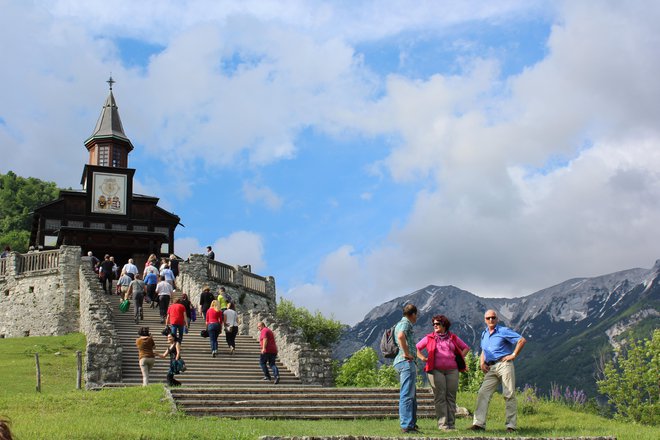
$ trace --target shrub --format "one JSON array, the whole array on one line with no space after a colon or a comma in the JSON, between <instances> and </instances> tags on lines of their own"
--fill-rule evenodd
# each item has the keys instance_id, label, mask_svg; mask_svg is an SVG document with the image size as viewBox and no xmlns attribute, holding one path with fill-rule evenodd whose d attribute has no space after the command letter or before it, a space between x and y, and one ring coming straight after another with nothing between
<instances>
[{"instance_id":1,"label":"shrub","mask_svg":"<svg viewBox=\"0 0 660 440\"><path fill-rule=\"evenodd\" d=\"M483 381L484 375L480 367L480 357L469 351L465 358L467 369L466 373L460 373L459 382L459 391L474 392L478 391Z\"/></svg>"},{"instance_id":2,"label":"shrub","mask_svg":"<svg viewBox=\"0 0 660 440\"><path fill-rule=\"evenodd\" d=\"M539 410L539 404L540 400L538 396L538 389L534 386L527 384L524 387L518 400L520 402L521 412L526 415L537 414Z\"/></svg>"},{"instance_id":3,"label":"shrub","mask_svg":"<svg viewBox=\"0 0 660 440\"><path fill-rule=\"evenodd\" d=\"M355 353L349 358L339 367L337 376L335 382L337 386L352 387L389 387L398 386L398 374L392 365L385 365L379 366L378 361L378 356L374 349L370 347L365 347Z\"/></svg>"},{"instance_id":4,"label":"shrub","mask_svg":"<svg viewBox=\"0 0 660 440\"><path fill-rule=\"evenodd\" d=\"M279 320L289 325L292 329L300 331L304 340L310 344L313 348L326 347L330 347L339 340L344 326L337 320L325 318L318 310L313 314L303 307L296 307L293 302L285 299L281 299L277 307L276 316Z\"/></svg>"},{"instance_id":5,"label":"shrub","mask_svg":"<svg viewBox=\"0 0 660 440\"><path fill-rule=\"evenodd\" d=\"M653 333L652 339L645 339L641 341L633 341L627 349L624 347L617 349L614 360L606 364L603 372L604 378L597 383L600 392L606 395L616 411L615 417L642 423L654 425L660 424L660 406L658 390L658 377L660 377L660 329L656 329Z\"/></svg>"}]
</instances>

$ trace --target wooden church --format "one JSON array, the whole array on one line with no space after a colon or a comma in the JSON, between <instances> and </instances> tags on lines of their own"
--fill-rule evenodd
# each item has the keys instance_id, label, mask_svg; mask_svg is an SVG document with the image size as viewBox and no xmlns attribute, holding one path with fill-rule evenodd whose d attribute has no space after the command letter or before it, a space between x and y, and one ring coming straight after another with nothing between
<instances>
[{"instance_id":1,"label":"wooden church","mask_svg":"<svg viewBox=\"0 0 660 440\"><path fill-rule=\"evenodd\" d=\"M112 90L114 81L109 78L110 90L93 133L84 143L89 155L87 164L83 168L81 182L83 190L61 190L58 199L38 207L34 212L30 243L34 248L51 249L64 245L79 245L85 255L90 251L101 260L106 253L114 256L117 264L122 264L132 257L138 265L143 264L151 253L168 256L174 253L174 232L180 221L179 217L159 207L157 197L133 193L133 178L136 170L128 167L128 155L134 148L124 131Z\"/></svg>"}]
</instances>

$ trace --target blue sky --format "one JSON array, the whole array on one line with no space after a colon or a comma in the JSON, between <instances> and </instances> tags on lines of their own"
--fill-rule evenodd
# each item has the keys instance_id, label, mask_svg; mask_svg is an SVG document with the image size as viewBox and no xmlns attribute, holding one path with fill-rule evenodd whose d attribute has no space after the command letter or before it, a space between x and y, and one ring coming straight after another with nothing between
<instances>
[{"instance_id":1,"label":"blue sky","mask_svg":"<svg viewBox=\"0 0 660 440\"><path fill-rule=\"evenodd\" d=\"M135 146L128 163L135 169L135 192L158 196L162 206L183 218L176 235L176 251L184 257L213 244L218 259L229 264L251 264L256 273L275 276L279 296L353 324L374 306L431 284L457 286L482 296L518 297L577 276L593 276L633 267L650 267L660 255L656 230L660 220L660 132L659 5L632 1L303 1L37 1L1 1L0 34L5 69L0 70L0 170L54 181L60 186L77 188L87 153L82 143L92 132L108 92L106 81L111 73L124 130Z\"/></svg>"}]
</instances>

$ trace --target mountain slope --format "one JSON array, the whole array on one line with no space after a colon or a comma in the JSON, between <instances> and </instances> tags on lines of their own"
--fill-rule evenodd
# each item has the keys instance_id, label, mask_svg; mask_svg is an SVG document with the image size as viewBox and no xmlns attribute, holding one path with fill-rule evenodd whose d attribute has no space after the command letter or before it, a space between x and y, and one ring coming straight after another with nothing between
<instances>
[{"instance_id":1,"label":"mountain slope","mask_svg":"<svg viewBox=\"0 0 660 440\"><path fill-rule=\"evenodd\" d=\"M583 389L591 395L596 393L595 378L602 353L608 353L626 337L648 337L654 328L660 327L660 260L650 269L631 269L597 277L572 279L524 297L514 298L482 298L453 286L430 286L382 304L368 313L364 319L346 332L335 350L335 358L343 359L363 347L370 346L377 350L382 332L400 320L402 307L410 302L418 306L418 323L414 327L416 341L432 330L431 319L433 315L444 314L452 321L451 330L460 336L475 352L479 350L480 335L484 328L483 315L486 310L493 309L497 311L503 325L509 326L524 335L528 342L517 362L517 385L534 384L547 391L552 383Z\"/></svg>"}]
</instances>

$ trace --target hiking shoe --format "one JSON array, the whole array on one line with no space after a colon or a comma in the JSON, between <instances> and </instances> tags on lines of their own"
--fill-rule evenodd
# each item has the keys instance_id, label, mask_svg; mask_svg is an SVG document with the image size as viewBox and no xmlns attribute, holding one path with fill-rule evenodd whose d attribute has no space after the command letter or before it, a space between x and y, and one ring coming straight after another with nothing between
<instances>
[{"instance_id":1,"label":"hiking shoe","mask_svg":"<svg viewBox=\"0 0 660 440\"><path fill-rule=\"evenodd\" d=\"M466 429L476 431L485 431L485 428L481 426L473 424L473 425Z\"/></svg>"},{"instance_id":2,"label":"hiking shoe","mask_svg":"<svg viewBox=\"0 0 660 440\"><path fill-rule=\"evenodd\" d=\"M513 433L516 432L516 429L512 427L507 427L506 431L509 433Z\"/></svg>"},{"instance_id":3,"label":"hiking shoe","mask_svg":"<svg viewBox=\"0 0 660 440\"><path fill-rule=\"evenodd\" d=\"M422 432L416 427L412 427L408 428L403 428L401 429L402 433L417 433L421 434Z\"/></svg>"}]
</instances>

